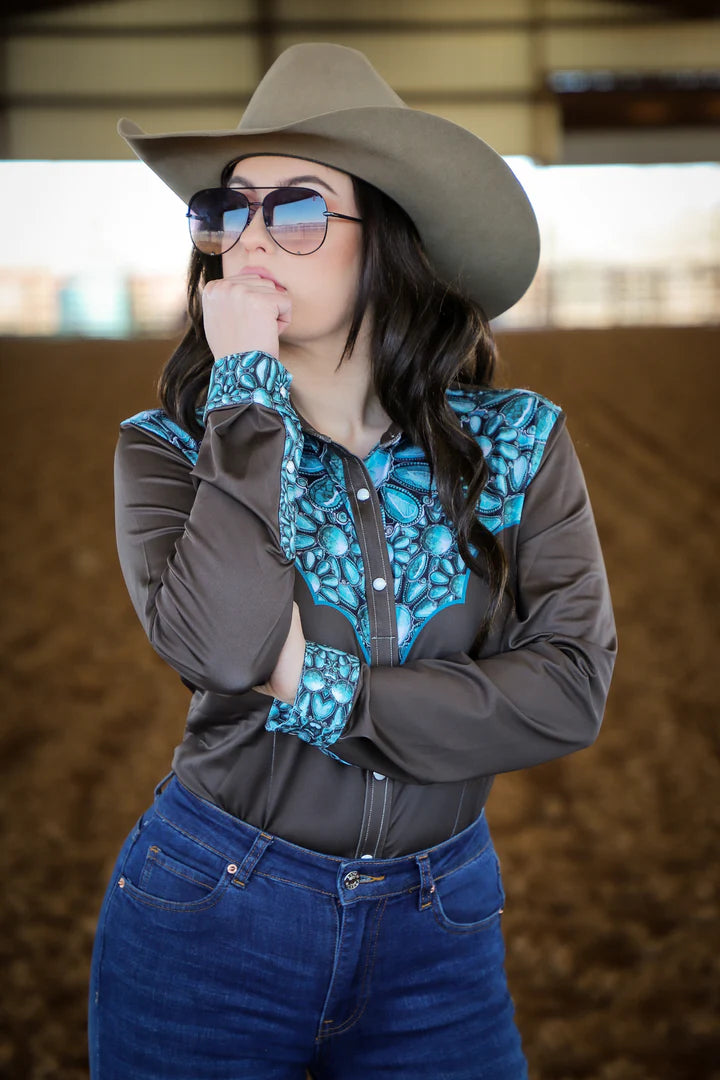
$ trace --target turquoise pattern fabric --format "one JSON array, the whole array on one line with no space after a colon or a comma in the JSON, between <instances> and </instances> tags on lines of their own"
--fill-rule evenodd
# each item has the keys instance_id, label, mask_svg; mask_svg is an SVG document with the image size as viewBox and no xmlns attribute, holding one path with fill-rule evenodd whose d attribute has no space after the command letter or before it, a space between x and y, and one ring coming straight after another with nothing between
<instances>
[{"instance_id":1,"label":"turquoise pattern fabric","mask_svg":"<svg viewBox=\"0 0 720 1080\"><path fill-rule=\"evenodd\" d=\"M286 433L280 485L279 530L283 552L306 582L315 603L333 607L350 621L366 662L370 662L370 634L364 569L341 457L333 445L303 431L289 399L290 373L274 358L259 351L220 358L213 366L203 421L211 410L256 402L280 414ZM377 447L363 460L381 506L393 580L400 661L405 662L416 639L428 621L448 606L464 603L470 572L459 552L455 532L442 509L424 452L400 435L392 443ZM479 520L494 534L520 523L526 490L541 462L547 440L561 410L542 396L525 390L491 390L454 387L446 395L462 427L477 440L487 460L490 476L476 509ZM329 753L348 716L360 667L357 657L308 642L299 694L293 706L274 700L267 722L267 729L293 733ZM199 445L160 410L141 412L123 423L141 428L176 446L194 465Z\"/></svg>"},{"instance_id":2,"label":"turquoise pattern fabric","mask_svg":"<svg viewBox=\"0 0 720 1080\"><path fill-rule=\"evenodd\" d=\"M294 735L326 752L341 735L352 707L360 675L360 663L356 656L308 641L306 645L303 667L296 698L292 705L274 698L265 727L269 730Z\"/></svg>"},{"instance_id":3,"label":"turquoise pattern fabric","mask_svg":"<svg viewBox=\"0 0 720 1080\"><path fill-rule=\"evenodd\" d=\"M124 428L132 426L137 427L150 433L180 450L189 461L194 465L197 459L199 444L195 439L160 409L142 411L123 421L120 426Z\"/></svg>"},{"instance_id":4,"label":"turquoise pattern fabric","mask_svg":"<svg viewBox=\"0 0 720 1080\"><path fill-rule=\"evenodd\" d=\"M364 460L384 513L385 531L393 573L400 660L404 661L427 621L447 606L464 602L470 572L459 552L455 533L440 504L423 451L404 440L393 446L378 447ZM370 657L370 637L363 568L340 458L330 448L307 436L300 472L307 485L299 500L296 541L296 563L316 601L339 609L353 624L367 663ZM541 460L546 441L561 410L542 396L524 391L482 391L474 390L448 390L448 399L463 427L478 440L490 468L490 479L481 496L477 516L493 534L520 522L525 491Z\"/></svg>"},{"instance_id":5,"label":"turquoise pattern fabric","mask_svg":"<svg viewBox=\"0 0 720 1080\"><path fill-rule=\"evenodd\" d=\"M289 402L289 392L292 376L277 359L259 350L218 358L212 366L203 420L207 422L209 412L216 409L254 403L273 409L282 417L286 432L283 464L281 472L280 498L278 521L281 546L288 560L294 560L295 542L296 502L301 490L297 483L303 444L303 435L297 415Z\"/></svg>"},{"instance_id":6,"label":"turquoise pattern fabric","mask_svg":"<svg viewBox=\"0 0 720 1080\"><path fill-rule=\"evenodd\" d=\"M280 388L289 386L289 376L277 361L260 353L250 353L218 366L212 389L214 408L256 400L280 411L287 429L281 487L281 534L286 555L292 558L317 603L337 608L352 623L367 663L371 655L364 572L340 457L331 446L301 432L296 416ZM385 521L385 531L392 568L401 662L405 659L426 622L446 606L463 602L470 574L458 551L455 535L441 507L422 451L402 438L394 445L375 448L364 462L378 494ZM549 435L560 409L536 393L520 390L448 390L448 400L463 427L477 439L489 464L490 477L479 502L478 517L494 534L520 522L525 492L539 465ZM159 410L141 412L123 423L143 428L179 448L193 465L197 459L198 443Z\"/></svg>"}]
</instances>

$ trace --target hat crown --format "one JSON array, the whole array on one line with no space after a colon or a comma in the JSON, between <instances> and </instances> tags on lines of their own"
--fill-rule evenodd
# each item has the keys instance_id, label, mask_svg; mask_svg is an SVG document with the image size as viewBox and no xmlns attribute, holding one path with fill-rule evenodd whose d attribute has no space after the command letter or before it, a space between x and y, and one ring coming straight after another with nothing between
<instances>
[{"instance_id":1,"label":"hat crown","mask_svg":"<svg viewBox=\"0 0 720 1080\"><path fill-rule=\"evenodd\" d=\"M370 107L407 108L404 102L378 74L363 54L354 49L332 44L308 43L293 46L283 52L268 70L256 89L237 128L239 132L256 131L271 128L277 129L310 117L343 110Z\"/></svg>"}]
</instances>

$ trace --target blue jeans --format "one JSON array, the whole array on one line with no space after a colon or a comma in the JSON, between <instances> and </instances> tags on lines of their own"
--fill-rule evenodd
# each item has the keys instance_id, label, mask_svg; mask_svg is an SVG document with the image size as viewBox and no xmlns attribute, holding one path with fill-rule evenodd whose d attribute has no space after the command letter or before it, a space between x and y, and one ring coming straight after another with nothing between
<instances>
[{"instance_id":1,"label":"blue jeans","mask_svg":"<svg viewBox=\"0 0 720 1080\"><path fill-rule=\"evenodd\" d=\"M366 1080L385 1077L436 1080L523 1080L528 1076L504 972L500 915L504 898L499 868L484 814L471 826L446 842L413 855L386 860L342 859L307 850L260 831L191 793L174 777L158 786L154 803L141 817L122 847L101 911L94 948L90 992L89 1037L92 1080L304 1080L306 1068L318 1080Z\"/></svg>"}]
</instances>

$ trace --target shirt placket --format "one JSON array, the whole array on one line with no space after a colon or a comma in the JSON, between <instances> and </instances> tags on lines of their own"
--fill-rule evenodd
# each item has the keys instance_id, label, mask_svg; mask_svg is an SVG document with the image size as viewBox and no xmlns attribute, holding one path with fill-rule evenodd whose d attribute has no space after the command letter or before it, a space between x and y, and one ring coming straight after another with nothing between
<instances>
[{"instance_id":1,"label":"shirt placket","mask_svg":"<svg viewBox=\"0 0 720 1080\"><path fill-rule=\"evenodd\" d=\"M395 666L399 664L398 636L394 594L394 579L385 534L385 526L377 490L362 460L314 428L301 416L301 426L306 434L318 440L326 470L333 474L328 455L336 455L342 464L345 492L348 498L364 570L365 591L370 635L370 665ZM368 859L382 857L391 816L393 781L378 771L363 770L365 782L364 803L355 854L355 858ZM391 425L381 441L382 447L394 445L400 439L401 433L398 425Z\"/></svg>"},{"instance_id":2,"label":"shirt placket","mask_svg":"<svg viewBox=\"0 0 720 1080\"><path fill-rule=\"evenodd\" d=\"M371 665L396 666L399 661L397 625L393 585L393 575L385 535L383 516L376 489L365 466L359 458L341 451L347 491L365 571L365 592L370 633ZM389 823L393 790L393 781L381 773L365 770L365 795L362 819L355 856L368 859L382 856Z\"/></svg>"}]
</instances>

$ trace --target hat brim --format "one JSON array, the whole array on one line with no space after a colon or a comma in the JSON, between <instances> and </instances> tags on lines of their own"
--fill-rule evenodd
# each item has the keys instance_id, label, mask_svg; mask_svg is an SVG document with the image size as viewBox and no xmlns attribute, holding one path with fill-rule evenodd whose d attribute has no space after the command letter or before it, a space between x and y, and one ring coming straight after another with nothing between
<instances>
[{"instance_id":1,"label":"hat brim","mask_svg":"<svg viewBox=\"0 0 720 1080\"><path fill-rule=\"evenodd\" d=\"M481 304L488 318L494 318L508 309L525 293L536 271L539 257L539 236L536 218L525 192L502 157L478 137L458 125L434 115L407 108L369 107L336 111L305 119L279 128L163 134L148 134L124 117L116 129L137 155L186 203L197 190L218 185L224 165L235 157L256 153L286 155L316 161L357 176L384 191L406 210L416 225L428 257L442 278Z\"/></svg>"}]
</instances>

